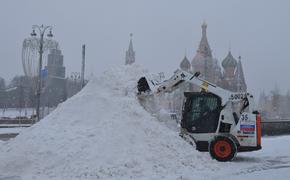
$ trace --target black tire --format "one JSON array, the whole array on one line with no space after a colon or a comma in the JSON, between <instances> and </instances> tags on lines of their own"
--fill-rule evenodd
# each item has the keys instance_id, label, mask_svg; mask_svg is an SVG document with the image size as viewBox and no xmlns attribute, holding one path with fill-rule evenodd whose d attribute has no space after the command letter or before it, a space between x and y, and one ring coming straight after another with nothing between
<instances>
[{"instance_id":1,"label":"black tire","mask_svg":"<svg viewBox=\"0 0 290 180\"><path fill-rule=\"evenodd\" d=\"M237 152L237 146L236 144L231 138L223 136L219 136L214 139L214 140L210 142L209 147L209 152L212 158L222 162L230 161L236 156Z\"/></svg>"}]
</instances>

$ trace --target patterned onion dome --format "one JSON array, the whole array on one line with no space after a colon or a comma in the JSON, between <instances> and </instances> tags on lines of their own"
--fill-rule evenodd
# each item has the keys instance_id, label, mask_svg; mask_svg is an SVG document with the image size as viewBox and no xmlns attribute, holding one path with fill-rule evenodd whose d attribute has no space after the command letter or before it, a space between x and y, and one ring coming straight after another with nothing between
<instances>
[{"instance_id":1,"label":"patterned onion dome","mask_svg":"<svg viewBox=\"0 0 290 180\"><path fill-rule=\"evenodd\" d=\"M186 70L190 69L191 64L190 63L186 56L185 56L183 60L182 60L180 64L180 68Z\"/></svg>"},{"instance_id":2,"label":"patterned onion dome","mask_svg":"<svg viewBox=\"0 0 290 180\"><path fill-rule=\"evenodd\" d=\"M226 57L222 62L222 64L223 68L232 67L236 67L237 65L237 61L232 55L230 51L229 51L228 55Z\"/></svg>"}]
</instances>

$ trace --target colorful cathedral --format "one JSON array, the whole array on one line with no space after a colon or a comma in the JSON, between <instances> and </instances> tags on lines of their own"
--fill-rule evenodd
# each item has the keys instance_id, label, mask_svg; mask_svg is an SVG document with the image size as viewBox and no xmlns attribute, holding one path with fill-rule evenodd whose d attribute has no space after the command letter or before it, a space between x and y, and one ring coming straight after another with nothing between
<instances>
[{"instance_id":1,"label":"colorful cathedral","mask_svg":"<svg viewBox=\"0 0 290 180\"><path fill-rule=\"evenodd\" d=\"M201 27L202 29L202 35L200 43L197 51L191 62L190 62L186 56L183 59L180 64L180 69L190 72L200 72L203 78L215 84L231 91L236 92L246 91L247 87L242 67L241 56L238 57L238 60L235 59L230 50L227 55L223 60L221 64L223 68L221 68L217 59L213 57L211 48L208 42L207 35L207 24L203 23ZM194 87L194 91L198 89Z\"/></svg>"},{"instance_id":2,"label":"colorful cathedral","mask_svg":"<svg viewBox=\"0 0 290 180\"><path fill-rule=\"evenodd\" d=\"M233 92L242 92L247 91L247 86L245 80L241 59L241 56L239 56L237 61L232 54L230 50L226 57L222 60L221 67L218 59L214 58L207 38L207 24L203 23L201 27L202 29L202 36L196 54L190 62L186 56L182 60L179 68L185 71L193 73L200 72L202 77L203 78L225 89L229 90ZM185 91L200 91L200 88L190 84L186 83L172 93L163 95L159 97L159 103L162 108L169 112L175 113L180 116ZM126 66L135 62L135 51L133 50L132 35L131 33L130 36L129 48L126 52L125 61Z\"/></svg>"},{"instance_id":3,"label":"colorful cathedral","mask_svg":"<svg viewBox=\"0 0 290 180\"><path fill-rule=\"evenodd\" d=\"M214 58L212 54L212 51L208 42L207 35L207 24L203 23L201 27L202 29L202 37L195 55L190 63L186 55L182 60L179 68L185 71L193 73L200 72L202 77L203 78L225 89L229 90L233 92L242 92L247 91L247 86L245 80L241 59L241 56L238 57L238 60L234 58L230 50L222 61L220 66L218 59ZM169 112L176 113L178 117L182 115L180 114L182 106L184 97L183 93L187 91L200 91L200 88L196 86L187 83L182 86L177 90L175 92L168 95L160 101L162 105L161 106Z\"/></svg>"}]
</instances>

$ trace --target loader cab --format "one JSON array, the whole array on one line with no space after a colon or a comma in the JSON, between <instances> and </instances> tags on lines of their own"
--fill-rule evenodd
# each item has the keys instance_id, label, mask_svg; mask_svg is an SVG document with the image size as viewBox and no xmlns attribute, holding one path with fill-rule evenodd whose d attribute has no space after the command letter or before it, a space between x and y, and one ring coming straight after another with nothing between
<instances>
[{"instance_id":1,"label":"loader cab","mask_svg":"<svg viewBox=\"0 0 290 180\"><path fill-rule=\"evenodd\" d=\"M184 128L190 133L215 133L217 129L219 120L220 113L223 108L221 104L221 98L218 96L212 93L208 92L186 92L184 93L185 97L185 101L183 105L181 125L183 129Z\"/></svg>"}]
</instances>

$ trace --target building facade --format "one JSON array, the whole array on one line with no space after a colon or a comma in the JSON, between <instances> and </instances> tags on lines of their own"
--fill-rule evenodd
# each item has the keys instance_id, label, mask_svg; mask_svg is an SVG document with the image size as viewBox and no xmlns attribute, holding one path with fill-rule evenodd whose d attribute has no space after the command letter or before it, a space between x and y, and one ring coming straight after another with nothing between
<instances>
[{"instance_id":1,"label":"building facade","mask_svg":"<svg viewBox=\"0 0 290 180\"><path fill-rule=\"evenodd\" d=\"M47 65L45 66L46 76L45 78L44 76L44 82L43 86L45 97L44 95L42 101L44 106L49 106L47 107L55 106L60 103L66 100L67 97L66 92L66 83L65 72L65 68L63 64L63 56L60 49L51 49L48 54L47 57Z\"/></svg>"}]
</instances>

